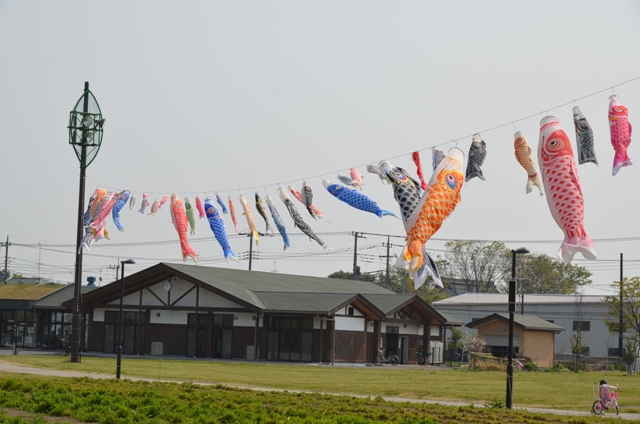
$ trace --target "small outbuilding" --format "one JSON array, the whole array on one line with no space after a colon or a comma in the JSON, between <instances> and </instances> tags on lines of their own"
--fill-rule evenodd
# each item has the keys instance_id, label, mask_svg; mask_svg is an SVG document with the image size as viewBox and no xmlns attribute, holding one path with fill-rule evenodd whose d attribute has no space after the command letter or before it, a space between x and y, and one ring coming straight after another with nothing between
<instances>
[{"instance_id":1,"label":"small outbuilding","mask_svg":"<svg viewBox=\"0 0 640 424\"><path fill-rule=\"evenodd\" d=\"M525 357L530 358L540 367L551 367L554 362L554 335L565 330L561 327L536 316L524 315L514 315L514 322L513 345L515 351ZM471 322L465 325L469 328L477 329L478 335L483 337L486 343L486 349L493 355L499 357L508 357L509 313L495 313L486 317Z\"/></svg>"}]
</instances>

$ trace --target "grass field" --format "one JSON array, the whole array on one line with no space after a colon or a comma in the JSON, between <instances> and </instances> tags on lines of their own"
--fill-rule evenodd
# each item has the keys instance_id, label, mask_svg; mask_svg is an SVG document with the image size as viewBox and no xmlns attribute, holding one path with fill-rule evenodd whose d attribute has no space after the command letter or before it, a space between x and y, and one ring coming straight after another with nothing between
<instances>
[{"instance_id":1,"label":"grass field","mask_svg":"<svg viewBox=\"0 0 640 424\"><path fill-rule=\"evenodd\" d=\"M460 401L466 403L485 404L497 401L504 402L505 396L506 377L504 372L453 370L449 369L433 370L421 367L358 367L302 365L286 365L270 363L143 359L124 358L122 362L122 377L137 377L194 382L334 393L400 397L404 398ZM588 411L593 401L592 384L604 378L611 384L620 384L620 412L625 413L640 413L640 376L627 376L621 372L577 373L565 371L559 374L550 372L517 372L514 376L513 406ZM4 361L33 367L115 375L115 359L83 357L81 364L71 364L68 356L3 356Z\"/></svg>"},{"instance_id":2,"label":"grass field","mask_svg":"<svg viewBox=\"0 0 640 424\"><path fill-rule=\"evenodd\" d=\"M87 422L94 423L346 423L393 423L452 424L473 423L500 424L523 423L532 424L559 423L584 424L602 422L602 417L577 417L465 406L457 407L409 403L387 402L378 397L358 398L347 396L234 389L222 386L204 386L189 384L136 382L128 380L98 380L87 378L65 378L15 374L11 377L0 376L0 423L15 423ZM628 423L632 421L621 420L615 422Z\"/></svg>"}]
</instances>

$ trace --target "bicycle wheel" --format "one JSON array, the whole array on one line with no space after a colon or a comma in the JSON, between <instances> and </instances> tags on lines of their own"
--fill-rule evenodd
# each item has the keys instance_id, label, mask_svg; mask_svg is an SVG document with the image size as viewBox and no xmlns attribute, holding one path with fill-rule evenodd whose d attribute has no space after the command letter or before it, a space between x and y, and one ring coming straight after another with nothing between
<instances>
[{"instance_id":1,"label":"bicycle wheel","mask_svg":"<svg viewBox=\"0 0 640 424\"><path fill-rule=\"evenodd\" d=\"M593 403L592 407L591 412L596 415L600 415L604 414L605 411L600 401L598 400L597 400Z\"/></svg>"},{"instance_id":2,"label":"bicycle wheel","mask_svg":"<svg viewBox=\"0 0 640 424\"><path fill-rule=\"evenodd\" d=\"M416 363L419 365L425 365L425 359L423 357L419 357L416 359Z\"/></svg>"},{"instance_id":3,"label":"bicycle wheel","mask_svg":"<svg viewBox=\"0 0 640 424\"><path fill-rule=\"evenodd\" d=\"M618 405L617 402L613 402L612 408L611 406L610 409L614 409L615 410L615 414L618 415L619 413Z\"/></svg>"},{"instance_id":4,"label":"bicycle wheel","mask_svg":"<svg viewBox=\"0 0 640 424\"><path fill-rule=\"evenodd\" d=\"M396 366L399 362L399 357L396 355L392 355L390 359L390 363L394 366Z\"/></svg>"}]
</instances>

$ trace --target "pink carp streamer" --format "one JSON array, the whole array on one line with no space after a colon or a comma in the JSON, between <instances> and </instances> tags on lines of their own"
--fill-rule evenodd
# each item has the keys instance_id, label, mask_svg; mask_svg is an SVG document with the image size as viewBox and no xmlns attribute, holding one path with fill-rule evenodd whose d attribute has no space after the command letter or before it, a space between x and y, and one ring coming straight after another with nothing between
<instances>
[{"instance_id":1,"label":"pink carp streamer","mask_svg":"<svg viewBox=\"0 0 640 424\"><path fill-rule=\"evenodd\" d=\"M419 177L421 184L421 188L424 190L428 189L427 188L427 184L424 179L421 162L420 155L418 151L414 151L412 155L413 160L416 165L417 169L417 173Z\"/></svg>"}]
</instances>

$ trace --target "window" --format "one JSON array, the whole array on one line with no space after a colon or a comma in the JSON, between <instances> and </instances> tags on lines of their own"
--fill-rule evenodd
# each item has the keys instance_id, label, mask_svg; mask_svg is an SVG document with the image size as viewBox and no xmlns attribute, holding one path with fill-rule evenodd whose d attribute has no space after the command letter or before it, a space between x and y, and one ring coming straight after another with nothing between
<instances>
[{"instance_id":1,"label":"window","mask_svg":"<svg viewBox=\"0 0 640 424\"><path fill-rule=\"evenodd\" d=\"M590 321L573 321L573 331L590 331Z\"/></svg>"},{"instance_id":2,"label":"window","mask_svg":"<svg viewBox=\"0 0 640 424\"><path fill-rule=\"evenodd\" d=\"M354 308L352 307L348 307L347 311L347 315L352 316L354 315Z\"/></svg>"},{"instance_id":3,"label":"window","mask_svg":"<svg viewBox=\"0 0 640 424\"><path fill-rule=\"evenodd\" d=\"M608 348L608 356L613 357L618 357L620 356L618 348Z\"/></svg>"},{"instance_id":4,"label":"window","mask_svg":"<svg viewBox=\"0 0 640 424\"><path fill-rule=\"evenodd\" d=\"M144 354L144 348L145 334L144 334L146 319L146 311L139 312L127 311L122 311L122 338L120 338L120 311L105 311L104 338L104 353L116 353L117 349L122 339L123 354ZM58 317L55 318L65 319L62 316ZM68 316L73 314L64 314Z\"/></svg>"},{"instance_id":5,"label":"window","mask_svg":"<svg viewBox=\"0 0 640 424\"><path fill-rule=\"evenodd\" d=\"M269 328L267 354L267 359L272 360L302 362L310 362L312 357L313 326L314 317L269 317Z\"/></svg>"}]
</instances>

